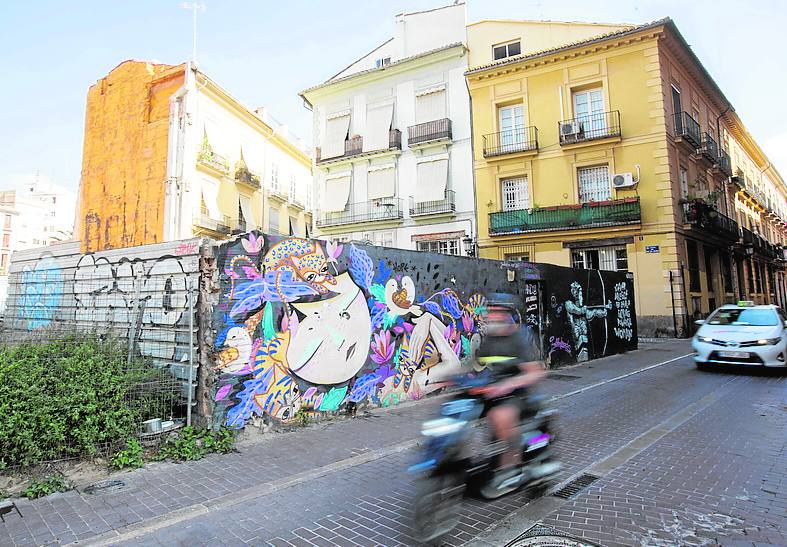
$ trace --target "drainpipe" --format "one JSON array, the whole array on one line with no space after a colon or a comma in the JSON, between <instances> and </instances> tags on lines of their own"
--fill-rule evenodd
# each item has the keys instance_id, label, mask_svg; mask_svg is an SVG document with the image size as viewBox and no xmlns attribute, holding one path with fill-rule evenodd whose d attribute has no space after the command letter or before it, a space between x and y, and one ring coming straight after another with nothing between
<instances>
[{"instance_id":1,"label":"drainpipe","mask_svg":"<svg viewBox=\"0 0 787 547\"><path fill-rule=\"evenodd\" d=\"M671 304L674 334L674 338L678 338L677 333L677 322L675 309L674 302L674 294L673 273L671 269L669 271L670 290L671 294Z\"/></svg>"},{"instance_id":2,"label":"drainpipe","mask_svg":"<svg viewBox=\"0 0 787 547\"><path fill-rule=\"evenodd\" d=\"M470 131L471 164L472 180L473 206L472 218L470 219L471 227L475 224L475 239L471 230L470 236L474 239L474 254L475 258L479 258L480 252L480 247L477 240L479 235L478 222L478 214L476 184L476 179L474 166L475 160L474 156L476 148L474 142L473 108L472 97L469 88L467 77L464 78L468 96ZM465 57L467 53L467 49L465 46Z\"/></svg>"}]
</instances>

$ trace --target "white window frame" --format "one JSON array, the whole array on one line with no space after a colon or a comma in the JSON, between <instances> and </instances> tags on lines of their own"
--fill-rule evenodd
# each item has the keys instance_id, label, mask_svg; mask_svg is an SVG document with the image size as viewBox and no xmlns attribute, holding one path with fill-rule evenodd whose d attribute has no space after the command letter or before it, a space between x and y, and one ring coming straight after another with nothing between
<instances>
[{"instance_id":1,"label":"white window frame","mask_svg":"<svg viewBox=\"0 0 787 547\"><path fill-rule=\"evenodd\" d=\"M500 61L504 59L518 55L521 55L522 52L521 47L521 39L516 39L505 42L492 45L492 57L493 61ZM496 50L500 47L505 48L505 54L501 57L496 57ZM511 46L518 45L519 52L515 53L511 53Z\"/></svg>"},{"instance_id":2,"label":"white window frame","mask_svg":"<svg viewBox=\"0 0 787 547\"><path fill-rule=\"evenodd\" d=\"M687 199L689 191L688 178L688 171L684 166L679 166L679 179L680 185L681 195L683 199Z\"/></svg>"},{"instance_id":3,"label":"white window frame","mask_svg":"<svg viewBox=\"0 0 787 547\"><path fill-rule=\"evenodd\" d=\"M277 162L271 162L271 177L270 182L271 190L275 191L279 191L279 171Z\"/></svg>"},{"instance_id":4,"label":"white window frame","mask_svg":"<svg viewBox=\"0 0 787 547\"><path fill-rule=\"evenodd\" d=\"M498 126L500 133L500 143L501 147L511 146L524 143L525 138L523 128L525 127L524 112L524 106L521 102L517 104L502 106L498 107Z\"/></svg>"},{"instance_id":5,"label":"white window frame","mask_svg":"<svg viewBox=\"0 0 787 547\"><path fill-rule=\"evenodd\" d=\"M436 253L456 256L460 255L460 246L458 238L452 238L450 239L444 239L420 241L417 242L417 250L419 251Z\"/></svg>"},{"instance_id":6,"label":"white window frame","mask_svg":"<svg viewBox=\"0 0 787 547\"><path fill-rule=\"evenodd\" d=\"M294 174L290 175L289 188L289 197L290 201L295 201L297 197L297 178Z\"/></svg>"},{"instance_id":7,"label":"white window frame","mask_svg":"<svg viewBox=\"0 0 787 547\"><path fill-rule=\"evenodd\" d=\"M598 202L605 201L612 199L612 188L610 183L609 168L608 164L582 167L577 167L578 198L580 203Z\"/></svg>"},{"instance_id":8,"label":"white window frame","mask_svg":"<svg viewBox=\"0 0 787 547\"><path fill-rule=\"evenodd\" d=\"M597 134L603 133L606 128L606 118L605 114L606 110L603 87L600 86L572 92L572 103L575 120L583 125L584 133Z\"/></svg>"},{"instance_id":9,"label":"white window frame","mask_svg":"<svg viewBox=\"0 0 787 547\"><path fill-rule=\"evenodd\" d=\"M609 246L593 248L580 248L571 250L571 264L573 268L584 269L592 269L594 256L598 258L598 269L604 271L628 271L628 259L626 245L621 246Z\"/></svg>"},{"instance_id":10,"label":"white window frame","mask_svg":"<svg viewBox=\"0 0 787 547\"><path fill-rule=\"evenodd\" d=\"M529 209L531 202L529 192L529 183L527 175L522 175L524 176L501 179L500 183L501 193L501 211L511 211Z\"/></svg>"}]
</instances>

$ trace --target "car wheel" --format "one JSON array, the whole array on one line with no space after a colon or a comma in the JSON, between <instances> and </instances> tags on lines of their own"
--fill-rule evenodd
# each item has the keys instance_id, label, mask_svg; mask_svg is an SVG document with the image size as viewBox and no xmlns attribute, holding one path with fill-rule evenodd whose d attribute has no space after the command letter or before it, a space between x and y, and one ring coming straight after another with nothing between
<instances>
[{"instance_id":1,"label":"car wheel","mask_svg":"<svg viewBox=\"0 0 787 547\"><path fill-rule=\"evenodd\" d=\"M708 366L707 363L700 362L696 362L696 366L697 370L703 371L707 371L708 370Z\"/></svg>"}]
</instances>

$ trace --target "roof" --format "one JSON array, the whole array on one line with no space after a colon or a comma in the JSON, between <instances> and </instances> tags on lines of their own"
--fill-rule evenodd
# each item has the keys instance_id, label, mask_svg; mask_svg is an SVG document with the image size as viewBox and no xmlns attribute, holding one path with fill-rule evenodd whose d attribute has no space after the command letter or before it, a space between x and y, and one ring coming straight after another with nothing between
<instances>
[{"instance_id":1,"label":"roof","mask_svg":"<svg viewBox=\"0 0 787 547\"><path fill-rule=\"evenodd\" d=\"M371 73L384 71L411 61L454 48L459 47L464 47L463 42L456 42L430 50L408 57L393 62L388 65L380 67L372 68L345 76L340 78L333 79L301 91L299 95L305 99L304 94L321 88L326 87Z\"/></svg>"},{"instance_id":2,"label":"roof","mask_svg":"<svg viewBox=\"0 0 787 547\"><path fill-rule=\"evenodd\" d=\"M583 46L629 35L645 30L658 27L672 22L671 18L667 18L641 25L629 27L624 29L607 33L594 37L523 55L512 57L470 69L465 73L468 75L505 65L513 64L527 60L541 57Z\"/></svg>"},{"instance_id":3,"label":"roof","mask_svg":"<svg viewBox=\"0 0 787 547\"><path fill-rule=\"evenodd\" d=\"M575 21L542 20L515 19L484 19L467 24L468 27L484 23L514 23L537 24L557 24L574 25L597 26L626 26L628 27L637 26L633 23L617 23L597 22Z\"/></svg>"}]
</instances>

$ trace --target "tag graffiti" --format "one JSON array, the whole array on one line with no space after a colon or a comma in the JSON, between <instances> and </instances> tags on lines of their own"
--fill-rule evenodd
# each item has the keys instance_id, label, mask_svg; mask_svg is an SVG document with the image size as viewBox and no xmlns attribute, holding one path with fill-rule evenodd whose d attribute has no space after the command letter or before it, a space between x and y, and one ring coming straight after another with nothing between
<instances>
[{"instance_id":1,"label":"tag graffiti","mask_svg":"<svg viewBox=\"0 0 787 547\"><path fill-rule=\"evenodd\" d=\"M617 311L617 320L614 332L617 337L625 340L630 341L633 335L631 311L631 307L628 290L626 283L622 282L615 285L615 307Z\"/></svg>"}]
</instances>

